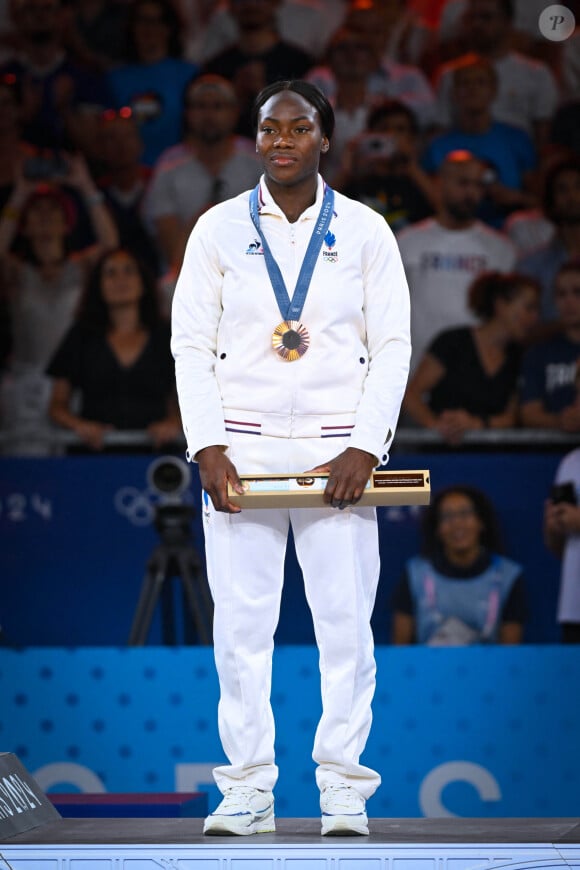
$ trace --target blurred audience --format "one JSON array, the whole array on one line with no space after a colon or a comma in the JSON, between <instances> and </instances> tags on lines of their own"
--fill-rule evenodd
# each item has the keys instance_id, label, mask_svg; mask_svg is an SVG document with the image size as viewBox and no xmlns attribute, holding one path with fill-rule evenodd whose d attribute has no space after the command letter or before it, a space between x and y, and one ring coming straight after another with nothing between
<instances>
[{"instance_id":1,"label":"blurred audience","mask_svg":"<svg viewBox=\"0 0 580 870\"><path fill-rule=\"evenodd\" d=\"M580 258L561 265L556 277L554 288L554 301L562 331L530 348L524 357L520 395L522 423L525 427L551 429L572 433L580 433L580 391L578 383L578 368L580 364Z\"/></svg>"},{"instance_id":2,"label":"blurred audience","mask_svg":"<svg viewBox=\"0 0 580 870\"><path fill-rule=\"evenodd\" d=\"M22 86L22 135L25 140L39 148L47 148L83 151L94 134L95 125L99 112L110 103L110 94L105 77L98 72L78 63L66 47L64 37L68 13L63 0L20 0L12 6L16 45L13 57L0 66L0 75L14 74Z\"/></svg>"},{"instance_id":3,"label":"blurred audience","mask_svg":"<svg viewBox=\"0 0 580 870\"><path fill-rule=\"evenodd\" d=\"M175 279L180 268L188 237L199 215L211 206L255 186L260 176L261 170L253 142L234 134L238 115L238 109L234 87L228 80L216 75L208 74L193 80L184 92L183 133L181 142L162 154L155 166L154 175L147 194L145 210L149 222L153 225L165 268Z\"/></svg>"},{"instance_id":4,"label":"blurred audience","mask_svg":"<svg viewBox=\"0 0 580 870\"><path fill-rule=\"evenodd\" d=\"M517 208L531 207L536 203L531 176L536 167L537 159L532 139L523 129L492 119L491 108L497 89L497 74L491 62L483 56L468 53L456 63L452 75L452 99L454 107L454 120L448 130L431 139L422 157L422 167L431 173L438 169L446 154L457 149L468 149L486 165L486 192L479 215L481 219L495 227L501 227L507 215Z\"/></svg>"},{"instance_id":5,"label":"blurred audience","mask_svg":"<svg viewBox=\"0 0 580 870\"><path fill-rule=\"evenodd\" d=\"M541 36L538 26L539 17L546 7L546 0L512 0L511 7L511 16L510 43L514 49L533 55L537 49L537 42L547 42ZM438 26L438 43L444 51L453 53L465 40L464 18L468 4L468 0L448 0L444 3Z\"/></svg>"},{"instance_id":6,"label":"blurred audience","mask_svg":"<svg viewBox=\"0 0 580 870\"><path fill-rule=\"evenodd\" d=\"M580 336L574 319L580 238L580 105L576 86L578 31L563 45L543 49L536 31L541 0L452 0L429 3L410 0L80 0L71 7L64 0L17 0L0 23L0 251L3 286L0 296L0 358L4 359L2 427L46 421L48 360L72 319L87 271L101 254L117 245L144 281L154 277L162 318L168 313L187 238L199 215L212 205L254 186L261 172L254 151L251 106L262 86L280 78L308 78L333 102L337 124L331 148L321 164L327 182L382 214L398 237L412 298L412 374L403 410L409 420L440 430L447 442L458 444L467 429L524 425L580 432L578 400L567 390ZM543 339L527 352L521 416L517 418L513 384L521 348L536 317L536 278L542 286L541 321L533 334ZM553 73L540 58L553 59ZM531 279L521 283L513 268ZM432 73L438 100L427 77Z\"/></svg>"},{"instance_id":7,"label":"blurred audience","mask_svg":"<svg viewBox=\"0 0 580 870\"><path fill-rule=\"evenodd\" d=\"M456 485L439 491L423 514L421 554L410 559L393 598L392 642L397 645L424 644L431 646L458 646L487 643L518 644L522 642L527 610L522 566L503 555L496 513L490 501L482 491L472 486Z\"/></svg>"},{"instance_id":8,"label":"blurred audience","mask_svg":"<svg viewBox=\"0 0 580 870\"><path fill-rule=\"evenodd\" d=\"M128 41L128 62L111 70L108 75L115 108L130 107L139 125L141 137L144 143L143 162L151 166L164 150L176 143L180 137L183 91L186 85L199 70L196 65L183 59L182 24L171 0L134 0L130 5L127 25Z\"/></svg>"},{"instance_id":9,"label":"blurred audience","mask_svg":"<svg viewBox=\"0 0 580 870\"><path fill-rule=\"evenodd\" d=\"M402 409L414 422L438 432L448 444L459 445L467 431L487 428L513 428L517 422L517 387L523 346L538 318L540 291L539 285L527 276L515 273L488 272L477 277L469 289L469 307L480 323L476 327L463 326L441 332L431 343L409 382Z\"/></svg>"},{"instance_id":10,"label":"blurred audience","mask_svg":"<svg viewBox=\"0 0 580 870\"><path fill-rule=\"evenodd\" d=\"M99 187L104 193L106 203L117 227L120 245L140 259L155 276L161 276L161 265L155 236L148 226L143 213L144 200L152 170L142 162L143 146L138 125L131 109L125 107L118 111L110 109L103 114L98 138L96 142L100 173L97 179Z\"/></svg>"},{"instance_id":11,"label":"blurred audience","mask_svg":"<svg viewBox=\"0 0 580 870\"><path fill-rule=\"evenodd\" d=\"M542 149L539 156L539 162L534 177L534 191L537 201L537 205L530 208L517 209L509 214L504 223L502 229L516 245L520 259L526 256L551 241L555 232L555 225L542 208L542 204L545 200L546 185L553 168L565 160L575 158L575 152L570 147L551 143Z\"/></svg>"},{"instance_id":12,"label":"blurred audience","mask_svg":"<svg viewBox=\"0 0 580 870\"><path fill-rule=\"evenodd\" d=\"M458 151L449 153L442 163L439 174L439 191L440 205L436 215L404 229L398 236L398 242L409 285L411 301L411 329L412 347L411 370L414 370L434 337L443 330L454 326L476 324L477 320L468 304L468 287L476 276L487 271L509 272L514 268L516 257L515 247L507 238L477 219L476 215L484 194L484 165L469 152Z\"/></svg>"},{"instance_id":13,"label":"blurred audience","mask_svg":"<svg viewBox=\"0 0 580 870\"><path fill-rule=\"evenodd\" d=\"M418 163L419 132L414 113L400 101L390 100L379 104L370 111L365 132L347 142L340 171L335 179L334 186L350 197L362 202L384 216L393 231L397 233L410 224L415 223L433 214L438 205L437 186Z\"/></svg>"},{"instance_id":14,"label":"blurred audience","mask_svg":"<svg viewBox=\"0 0 580 870\"><path fill-rule=\"evenodd\" d=\"M303 78L314 62L313 57L297 46L283 40L278 28L277 11L280 0L231 0L229 8L237 26L238 36L233 44L209 60L204 64L203 71L216 74L228 79L234 84L240 110L236 132L252 139L254 134L251 121L252 104L259 91L267 84L280 79Z\"/></svg>"},{"instance_id":15,"label":"blurred audience","mask_svg":"<svg viewBox=\"0 0 580 870\"><path fill-rule=\"evenodd\" d=\"M554 75L546 64L514 50L513 0L466 0L462 34L458 42L461 55L467 50L474 51L488 59L496 69L498 86L491 112L495 120L521 127L532 136L538 149L548 140L550 122L559 101L559 89ZM438 121L445 126L452 124L454 119L454 109L452 99L452 78L457 59L440 66L434 73L439 101Z\"/></svg>"},{"instance_id":16,"label":"blurred audience","mask_svg":"<svg viewBox=\"0 0 580 870\"><path fill-rule=\"evenodd\" d=\"M553 290L555 278L559 268L568 260L580 257L580 156L560 161L549 171L546 179L543 200L543 213L554 225L555 231L547 243L519 260L517 269L531 275L539 280L543 288L542 303L542 317L546 322L558 318Z\"/></svg>"},{"instance_id":17,"label":"blurred audience","mask_svg":"<svg viewBox=\"0 0 580 870\"><path fill-rule=\"evenodd\" d=\"M357 63L357 77L363 75L360 66L363 62L362 52L364 51L364 73L366 77L365 103L377 98L395 98L406 104L414 111L421 129L428 129L435 121L436 105L434 92L425 74L416 66L400 63L385 56L381 58L377 48L375 35L380 19L380 12L376 4L369 2L347 16L343 26L332 36L323 62L314 67L307 76L308 80L320 88L334 106L338 102L339 78L343 79L343 89L349 84L349 63ZM339 56L334 55L337 48L343 53Z\"/></svg>"},{"instance_id":18,"label":"blurred audience","mask_svg":"<svg viewBox=\"0 0 580 870\"><path fill-rule=\"evenodd\" d=\"M386 99L397 99L413 111L420 127L425 126L432 115L435 100L430 86L419 70L390 62L386 65L379 66L373 42L366 33L358 31L352 27L343 27L333 35L327 51L325 63L314 67L307 75L307 79L322 90L334 107L336 125L331 148L321 165L325 176L334 185L336 177L340 177L341 165L348 142L365 129L370 113L375 106Z\"/></svg>"},{"instance_id":19,"label":"blurred audience","mask_svg":"<svg viewBox=\"0 0 580 870\"><path fill-rule=\"evenodd\" d=\"M155 282L140 261L125 249L116 249L103 255L92 271L77 319L66 334L47 367L47 373L53 380L49 414L55 423L75 432L90 451L102 451L105 446L105 436L108 432L124 430L145 430L150 436L155 449L174 443L182 433L175 392L174 367L170 349L170 325L160 316ZM80 408L75 410L73 400L75 391L80 392Z\"/></svg>"},{"instance_id":20,"label":"blurred audience","mask_svg":"<svg viewBox=\"0 0 580 870\"><path fill-rule=\"evenodd\" d=\"M111 68L124 62L127 55L127 44L126 23L130 4L122 0L77 0L70 11L69 27L67 29L67 45L78 60L88 67L104 72Z\"/></svg>"},{"instance_id":21,"label":"blurred audience","mask_svg":"<svg viewBox=\"0 0 580 870\"><path fill-rule=\"evenodd\" d=\"M420 67L423 57L428 50L434 38L434 32L408 0L354 0L350 0L347 20L350 26L360 30L366 30L373 39L377 56L383 61L391 61ZM368 14L369 7L375 11L373 15Z\"/></svg>"},{"instance_id":22,"label":"blurred audience","mask_svg":"<svg viewBox=\"0 0 580 870\"><path fill-rule=\"evenodd\" d=\"M280 0L275 7L277 29L283 41L300 48L313 58L321 57L331 35L340 25L345 15L348 4L346 0ZM227 49L239 39L240 34L235 15L232 10L235 0L218 0L207 20L201 22L198 14L196 22L188 15L191 22L188 32L188 54L194 61L202 63L216 56Z\"/></svg>"},{"instance_id":23,"label":"blurred audience","mask_svg":"<svg viewBox=\"0 0 580 870\"><path fill-rule=\"evenodd\" d=\"M92 218L97 243L80 251L69 252L68 243L75 218L73 201L55 184L36 185L20 175L10 198L0 214L0 266L2 273L2 285L10 320L10 352L9 363L2 385L0 404L1 427L4 431L16 433L11 449L12 453L27 453L30 449L27 440L18 441L18 430L24 428L42 430L47 427L47 412L50 384L44 372L45 366L72 320L79 300L87 270L100 254L117 243L117 235L114 224L105 206L103 194L96 188L83 159L78 157L70 158L67 182L82 193ZM19 228L20 242L16 250L12 252L12 243Z\"/></svg>"},{"instance_id":24,"label":"blurred audience","mask_svg":"<svg viewBox=\"0 0 580 870\"><path fill-rule=\"evenodd\" d=\"M544 537L547 547L562 560L557 613L557 620L560 624L562 643L580 644L580 448L578 448L566 454L559 463L551 493L544 506ZM578 387L580 391L580 374Z\"/></svg>"}]
</instances>

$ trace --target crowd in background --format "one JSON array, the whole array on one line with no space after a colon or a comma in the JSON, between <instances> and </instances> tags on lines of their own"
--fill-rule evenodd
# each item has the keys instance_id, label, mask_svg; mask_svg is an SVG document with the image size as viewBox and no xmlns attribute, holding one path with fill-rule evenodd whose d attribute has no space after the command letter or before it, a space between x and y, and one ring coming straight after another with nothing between
<instances>
[{"instance_id":1,"label":"crowd in background","mask_svg":"<svg viewBox=\"0 0 580 870\"><path fill-rule=\"evenodd\" d=\"M25 432L52 432L55 425L75 432L90 449L103 448L93 431L142 430L154 434L153 448L175 441L177 427L160 425L175 415L175 399L170 384L163 409L134 386L167 366L167 347L156 339L169 315L173 290L189 234L199 215L212 205L254 186L260 175L250 120L252 101L263 85L281 78L308 78L332 100L337 128L321 169L329 184L381 213L397 236L409 282L412 304L412 374L400 424L432 429L449 445L458 446L469 430L521 427L580 433L578 366L580 349L580 30L560 42L544 38L537 23L544 4L512 0L450 0L430 3L375 0L7 0L0 10L0 366L0 425L5 453L39 452ZM151 280L155 286L155 314L118 314ZM73 341L81 326L98 334L104 355L87 355L87 341ZM105 314L90 324L88 296L95 292L95 269ZM106 287L110 270L118 274L115 293ZM131 261L140 289L126 279Z\"/></svg>"},{"instance_id":2,"label":"crowd in background","mask_svg":"<svg viewBox=\"0 0 580 870\"><path fill-rule=\"evenodd\" d=\"M172 295L189 234L199 215L214 204L255 186L260 174L250 120L252 100L264 85L278 79L307 78L333 102L337 130L321 168L328 183L382 214L397 237L411 292L413 358L400 425L433 429L448 447L458 448L469 431L520 427L580 435L580 27L561 41L547 39L537 24L546 3L531 0L3 0L0 13L0 453L54 453L50 432L73 431L85 450L103 450L109 431L139 430L148 434L148 449L167 449L181 440L167 327ZM411 599L424 582L414 562L398 594L396 636L401 642L425 628L435 612L412 617ZM502 561L508 625L480 626L513 642L524 616L518 569ZM568 536L580 537L566 507L545 516L550 545L561 553ZM448 495L454 511L460 519L473 518L481 506L464 490ZM492 555L485 590L499 590ZM439 559L463 576L448 549ZM566 3L580 22L580 3Z\"/></svg>"}]
</instances>

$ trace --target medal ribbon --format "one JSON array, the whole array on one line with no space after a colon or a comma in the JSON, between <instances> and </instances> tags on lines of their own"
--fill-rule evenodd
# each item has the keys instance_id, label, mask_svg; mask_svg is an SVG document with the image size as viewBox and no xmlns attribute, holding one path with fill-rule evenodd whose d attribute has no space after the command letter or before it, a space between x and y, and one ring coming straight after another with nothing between
<instances>
[{"instance_id":1,"label":"medal ribbon","mask_svg":"<svg viewBox=\"0 0 580 870\"><path fill-rule=\"evenodd\" d=\"M260 226L258 201L259 195L259 184L250 193L250 216L262 244L266 266L282 318L286 321L299 321L306 298L318 255L332 218L334 205L334 192L328 185L326 187L320 212L308 245L300 271L292 299L290 299L286 286L279 267L273 256Z\"/></svg>"}]
</instances>

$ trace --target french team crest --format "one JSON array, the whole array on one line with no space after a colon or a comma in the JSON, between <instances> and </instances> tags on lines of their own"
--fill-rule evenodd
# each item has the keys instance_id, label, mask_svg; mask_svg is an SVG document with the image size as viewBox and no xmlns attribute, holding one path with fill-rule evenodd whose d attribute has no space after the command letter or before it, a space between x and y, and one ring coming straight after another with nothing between
<instances>
[{"instance_id":1,"label":"french team crest","mask_svg":"<svg viewBox=\"0 0 580 870\"><path fill-rule=\"evenodd\" d=\"M335 263L338 259L338 251L333 250L336 243L336 237L329 229L324 238L325 249L322 253L323 260L326 262Z\"/></svg>"}]
</instances>

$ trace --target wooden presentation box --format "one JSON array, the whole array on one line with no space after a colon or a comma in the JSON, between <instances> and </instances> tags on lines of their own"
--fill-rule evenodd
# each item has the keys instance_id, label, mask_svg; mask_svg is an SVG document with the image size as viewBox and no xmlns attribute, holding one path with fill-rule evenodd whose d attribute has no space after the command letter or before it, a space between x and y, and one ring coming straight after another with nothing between
<instances>
[{"instance_id":1,"label":"wooden presentation box","mask_svg":"<svg viewBox=\"0 0 580 870\"><path fill-rule=\"evenodd\" d=\"M228 483L228 496L232 503L244 508L301 507L318 507L325 506L323 495L328 478L328 473L315 473L311 474L274 474L239 475L246 490L241 496ZM430 498L430 475L428 470L407 470L403 471L374 471L360 500L357 505L428 505Z\"/></svg>"}]
</instances>

